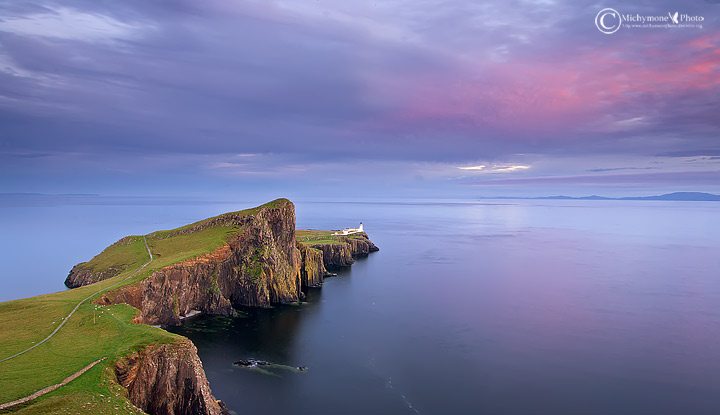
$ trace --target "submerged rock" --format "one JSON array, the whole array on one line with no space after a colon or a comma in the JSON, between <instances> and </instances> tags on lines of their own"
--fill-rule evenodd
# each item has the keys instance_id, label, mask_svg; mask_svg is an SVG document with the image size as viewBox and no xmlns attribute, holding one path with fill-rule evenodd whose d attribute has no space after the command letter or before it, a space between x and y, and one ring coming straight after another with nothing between
<instances>
[{"instance_id":1,"label":"submerged rock","mask_svg":"<svg viewBox=\"0 0 720 415\"><path fill-rule=\"evenodd\" d=\"M241 360L234 362L234 365L247 368L254 368L263 367L294 371L299 372L304 372L309 368L306 366L292 366L280 364L275 363L262 360L250 359L245 360ZM273 374L266 371L262 371L267 374Z\"/></svg>"},{"instance_id":2,"label":"submerged rock","mask_svg":"<svg viewBox=\"0 0 720 415\"><path fill-rule=\"evenodd\" d=\"M248 359L250 360L240 360L234 363L235 365L248 367L263 366L268 366L272 364L272 363L266 361L260 360Z\"/></svg>"}]
</instances>

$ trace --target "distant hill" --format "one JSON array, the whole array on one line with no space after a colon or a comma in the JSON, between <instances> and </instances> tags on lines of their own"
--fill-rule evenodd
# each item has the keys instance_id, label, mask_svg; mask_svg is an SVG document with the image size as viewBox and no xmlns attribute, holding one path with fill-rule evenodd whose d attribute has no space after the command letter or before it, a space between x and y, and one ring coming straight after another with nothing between
<instances>
[{"instance_id":1,"label":"distant hill","mask_svg":"<svg viewBox=\"0 0 720 415\"><path fill-rule=\"evenodd\" d=\"M630 197L622 198L622 200L657 200L680 201L720 201L720 195L700 192L676 192L658 196L636 197Z\"/></svg>"},{"instance_id":2,"label":"distant hill","mask_svg":"<svg viewBox=\"0 0 720 415\"><path fill-rule=\"evenodd\" d=\"M599 196L595 195L580 197L575 197L560 195L554 196L532 197L480 197L480 199L521 199L544 200L647 200L670 201L720 201L720 195L700 192L676 192L655 196L637 196L616 198Z\"/></svg>"}]
</instances>

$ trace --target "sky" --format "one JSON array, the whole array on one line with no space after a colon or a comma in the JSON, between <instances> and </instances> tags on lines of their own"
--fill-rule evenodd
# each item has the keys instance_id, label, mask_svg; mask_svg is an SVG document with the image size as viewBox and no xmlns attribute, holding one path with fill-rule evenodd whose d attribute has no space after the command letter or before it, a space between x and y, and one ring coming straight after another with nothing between
<instances>
[{"instance_id":1,"label":"sky","mask_svg":"<svg viewBox=\"0 0 720 415\"><path fill-rule=\"evenodd\" d=\"M273 197L441 197L575 195L629 196L685 191L720 192L720 0L646 1L519 0L490 2L474 0L300 0L157 0L71 0L55 1L11 0L0 3L0 193L94 194L122 196L185 196L217 198L249 194ZM623 26L613 34L601 33L595 22L600 10L611 7L622 15L657 16L680 15L703 19L676 26L646 28Z\"/></svg>"}]
</instances>

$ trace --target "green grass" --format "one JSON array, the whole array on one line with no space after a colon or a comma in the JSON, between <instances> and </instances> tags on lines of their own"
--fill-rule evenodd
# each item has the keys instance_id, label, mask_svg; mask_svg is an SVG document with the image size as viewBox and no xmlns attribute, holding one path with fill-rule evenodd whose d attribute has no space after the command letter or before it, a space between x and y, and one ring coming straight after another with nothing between
<instances>
[{"instance_id":1,"label":"green grass","mask_svg":"<svg viewBox=\"0 0 720 415\"><path fill-rule=\"evenodd\" d=\"M160 329L131 323L138 310L126 305L99 306L93 303L102 293L82 305L56 335L46 342L24 354L4 362L0 362L0 403L11 402L61 381L103 356L108 358L67 385L26 404L1 412L22 414L69 413L139 413L125 398L123 389L114 382L113 362L124 356L153 344L174 342L183 338ZM94 271L101 271L112 267L122 271L116 276L94 284L66 291L8 302L0 303L0 358L11 356L39 342L50 334L78 303L90 295L119 283L149 260L142 236L131 236L119 241L82 265ZM226 215L255 215L264 207L280 207L289 201L279 199L259 207L222 215L172 230L154 232L145 237L154 259L148 267L116 287L135 284L162 267L209 252L225 243L230 236L243 231L237 226L213 226L189 233L181 233Z\"/></svg>"},{"instance_id":2,"label":"green grass","mask_svg":"<svg viewBox=\"0 0 720 415\"><path fill-rule=\"evenodd\" d=\"M113 376L110 367L114 360L152 344L172 342L182 338L157 328L130 323L137 310L127 305L100 306L85 302L58 333L45 343L16 358L0 363L0 402L6 403L31 394L36 391L60 382L92 362L103 357L109 358L69 384L13 412L20 413L48 413L61 408L81 411L83 404L94 403L95 413L103 409L111 412L116 407L127 407L127 402L116 384L109 381ZM53 327L48 327L48 319L59 323L59 317L68 312L82 299L74 292L82 289L69 291L0 304L0 326L3 336L0 346L0 357L9 356L46 337Z\"/></svg>"},{"instance_id":3,"label":"green grass","mask_svg":"<svg viewBox=\"0 0 720 415\"><path fill-rule=\"evenodd\" d=\"M183 235L179 235L164 239L158 239L155 234L148 235L148 244L158 265L165 266L212 251L216 247L224 245L229 237L240 232L242 228L236 227L212 227L189 234Z\"/></svg>"},{"instance_id":4,"label":"green grass","mask_svg":"<svg viewBox=\"0 0 720 415\"><path fill-rule=\"evenodd\" d=\"M88 269L95 272L105 270L109 268L115 268L122 271L131 268L138 267L147 261L147 255L143 241L142 236L131 236L122 239L104 250L99 254L87 262L80 264L82 268ZM128 244L124 244L125 241L131 242Z\"/></svg>"},{"instance_id":5,"label":"green grass","mask_svg":"<svg viewBox=\"0 0 720 415\"><path fill-rule=\"evenodd\" d=\"M306 230L296 230L296 241L309 245L336 244L340 244L344 243L342 238L357 239L364 239L364 237L359 233L341 236L333 236L334 231Z\"/></svg>"},{"instance_id":6,"label":"green grass","mask_svg":"<svg viewBox=\"0 0 720 415\"><path fill-rule=\"evenodd\" d=\"M101 362L77 379L65 386L32 402L14 408L10 411L0 413L9 413L21 415L44 414L143 414L144 412L133 406L124 396L125 392L122 387L106 380L115 376L106 362Z\"/></svg>"},{"instance_id":7,"label":"green grass","mask_svg":"<svg viewBox=\"0 0 720 415\"><path fill-rule=\"evenodd\" d=\"M261 210L267 208L279 208L286 204L291 203L288 199L280 198L264 204L260 206L239 211L226 213L209 218L170 230L158 231L148 235L157 238L162 238L167 236L173 234L191 229L194 227L204 224L223 217L232 215L241 216L256 215Z\"/></svg>"},{"instance_id":8,"label":"green grass","mask_svg":"<svg viewBox=\"0 0 720 415\"><path fill-rule=\"evenodd\" d=\"M108 358L69 384L32 402L6 411L19 414L44 413L133 413L133 408L123 396L122 388L110 381L114 376L111 369L112 361L149 345L177 341L181 337L150 326L133 324L131 320L138 311L127 305L100 306L86 301L56 335L45 343L16 358L0 363L0 403L9 402L31 394L48 386L58 383L97 359L104 357ZM39 342L52 332L67 314L81 301L90 295L113 285L127 277L149 259L141 237L142 251L126 249L136 244L110 247L96 258L95 264L108 264L118 258L136 265L129 267L117 276L94 284L66 291L25 299L0 303L0 358L11 356ZM158 240L149 239L148 244L154 254L160 253L148 268L119 286L136 283L149 275L152 271L175 262L204 253L222 243L227 235L238 230L230 227L206 229L193 234ZM134 257L126 254L134 251Z\"/></svg>"},{"instance_id":9,"label":"green grass","mask_svg":"<svg viewBox=\"0 0 720 415\"><path fill-rule=\"evenodd\" d=\"M276 208L290 202L286 199L278 199L258 207L224 214L213 217L174 229L154 232L146 236L148 243L154 256L157 255L159 260L158 264L164 266L208 252L217 247L224 244L229 236L240 231L239 227L221 226L209 227L192 233L182 234L195 227L200 226L229 215L238 216L256 215L262 208ZM81 267L95 272L113 268L120 270L134 269L147 261L147 255L143 241L142 236L128 236L115 243L87 262L81 264ZM156 265L153 269L158 269Z\"/></svg>"}]
</instances>

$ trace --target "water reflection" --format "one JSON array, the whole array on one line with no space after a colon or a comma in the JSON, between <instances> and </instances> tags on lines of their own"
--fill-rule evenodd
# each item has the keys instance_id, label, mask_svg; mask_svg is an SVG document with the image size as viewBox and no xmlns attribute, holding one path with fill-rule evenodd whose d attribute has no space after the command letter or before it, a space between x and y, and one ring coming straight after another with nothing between
<instances>
[{"instance_id":1,"label":"water reflection","mask_svg":"<svg viewBox=\"0 0 720 415\"><path fill-rule=\"evenodd\" d=\"M321 289L310 289L306 296L306 300L298 305L282 305L267 309L242 307L237 309L237 317L199 315L186 320L183 326L169 328L170 331L186 336L192 339L200 350L201 355L206 356L213 361L220 355L232 362L244 359L257 359L285 365L302 366L301 362L297 362L297 349L298 333L301 329L303 318L312 318L311 306L321 299Z\"/></svg>"}]
</instances>

